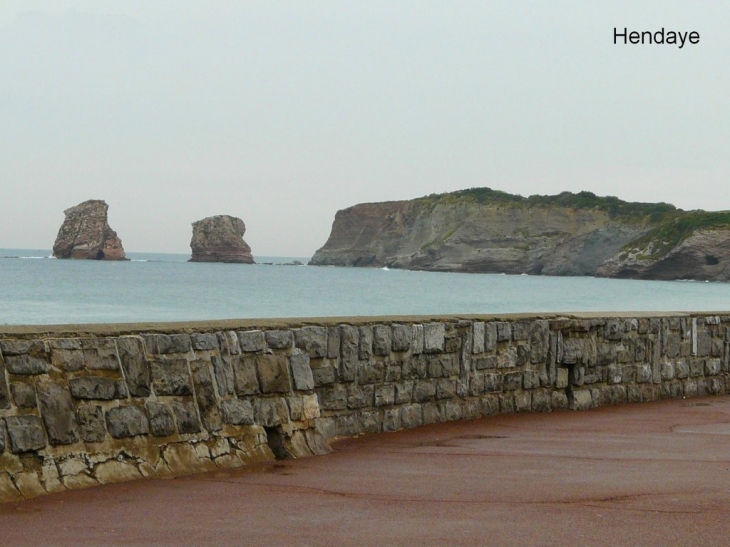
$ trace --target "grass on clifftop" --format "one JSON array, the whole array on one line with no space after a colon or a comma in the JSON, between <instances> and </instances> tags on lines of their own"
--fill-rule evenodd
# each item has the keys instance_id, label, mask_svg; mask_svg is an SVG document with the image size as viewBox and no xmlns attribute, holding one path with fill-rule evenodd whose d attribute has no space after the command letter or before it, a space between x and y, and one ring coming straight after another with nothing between
<instances>
[{"instance_id":1,"label":"grass on clifftop","mask_svg":"<svg viewBox=\"0 0 730 547\"><path fill-rule=\"evenodd\" d=\"M591 192L585 191L577 193L565 192L555 195L533 195L526 198L522 196L484 187L485 188L475 188L440 194L433 194L419 199L433 202L440 201L465 200L480 203L506 203L529 206L538 205L552 205L577 209L595 209L607 212L611 218L621 217L642 218L649 216L651 221L657 222L665 219L678 211L675 206L663 202L657 203L627 202L612 196L597 196Z\"/></svg>"},{"instance_id":2,"label":"grass on clifftop","mask_svg":"<svg viewBox=\"0 0 730 547\"><path fill-rule=\"evenodd\" d=\"M679 216L668 220L644 236L624 246L624 250L644 249L653 243L653 250L651 254L641 257L645 259L657 259L662 257L690 236L695 231L701 229L707 230L730 229L730 211L710 212L695 210L696 211L681 212Z\"/></svg>"}]
</instances>

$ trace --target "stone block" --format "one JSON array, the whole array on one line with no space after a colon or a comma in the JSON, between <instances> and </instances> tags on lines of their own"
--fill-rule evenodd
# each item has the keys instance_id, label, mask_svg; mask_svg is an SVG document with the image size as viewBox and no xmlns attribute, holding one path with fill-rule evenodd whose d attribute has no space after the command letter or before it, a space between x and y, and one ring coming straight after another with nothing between
<instances>
[{"instance_id":1,"label":"stone block","mask_svg":"<svg viewBox=\"0 0 730 547\"><path fill-rule=\"evenodd\" d=\"M391 362L386 364L385 373L385 382L395 382L400 380L402 376L402 368L400 362Z\"/></svg>"},{"instance_id":2,"label":"stone block","mask_svg":"<svg viewBox=\"0 0 730 547\"><path fill-rule=\"evenodd\" d=\"M424 380L415 382L413 397L414 401L419 402L423 402L435 399L436 391L436 386L435 382L428 380Z\"/></svg>"},{"instance_id":3,"label":"stone block","mask_svg":"<svg viewBox=\"0 0 730 547\"><path fill-rule=\"evenodd\" d=\"M12 382L10 385L15 405L20 408L35 408L37 405L35 387L31 384L23 382ZM0 384L4 385L4 377L0 377Z\"/></svg>"},{"instance_id":4,"label":"stone block","mask_svg":"<svg viewBox=\"0 0 730 547\"><path fill-rule=\"evenodd\" d=\"M311 390L315 387L309 356L305 354L295 354L290 356L290 362L294 387L297 390ZM330 367L332 370L334 373L334 368Z\"/></svg>"},{"instance_id":5,"label":"stone block","mask_svg":"<svg viewBox=\"0 0 730 547\"><path fill-rule=\"evenodd\" d=\"M147 397L150 393L150 385L151 373L149 364L145 354L143 338L134 336L124 336L117 339L118 354L130 394L135 397Z\"/></svg>"},{"instance_id":6,"label":"stone block","mask_svg":"<svg viewBox=\"0 0 730 547\"><path fill-rule=\"evenodd\" d=\"M254 395L260 393L260 389L256 371L256 362L254 357L236 357L232 359L231 364L234 373L235 381L235 391L239 396Z\"/></svg>"},{"instance_id":7,"label":"stone block","mask_svg":"<svg viewBox=\"0 0 730 547\"><path fill-rule=\"evenodd\" d=\"M585 340L578 338L563 338L562 343L562 353L561 364L580 364L585 362Z\"/></svg>"},{"instance_id":8,"label":"stone block","mask_svg":"<svg viewBox=\"0 0 730 547\"><path fill-rule=\"evenodd\" d=\"M502 375L498 373L485 373L484 378L484 388L486 392L502 391Z\"/></svg>"},{"instance_id":9,"label":"stone block","mask_svg":"<svg viewBox=\"0 0 730 547\"><path fill-rule=\"evenodd\" d=\"M396 324L392 326L392 352L404 352L410 350L413 333L411 326L407 325Z\"/></svg>"},{"instance_id":10,"label":"stone block","mask_svg":"<svg viewBox=\"0 0 730 547\"><path fill-rule=\"evenodd\" d=\"M402 362L401 369L402 372L401 377L407 379L422 379L427 377L427 370L430 356L421 354L408 357Z\"/></svg>"},{"instance_id":11,"label":"stone block","mask_svg":"<svg viewBox=\"0 0 730 547\"><path fill-rule=\"evenodd\" d=\"M474 365L477 370L483 370L497 368L498 362L497 356L491 355L480 358L473 359Z\"/></svg>"},{"instance_id":12,"label":"stone block","mask_svg":"<svg viewBox=\"0 0 730 547\"><path fill-rule=\"evenodd\" d=\"M376 408L377 407L394 405L395 395L395 389L393 385L386 385L382 386L376 386L374 389L374 400Z\"/></svg>"},{"instance_id":13,"label":"stone block","mask_svg":"<svg viewBox=\"0 0 730 547\"><path fill-rule=\"evenodd\" d=\"M378 361L374 363L367 362L358 366L358 384L366 384L383 383L385 376L385 363L381 361Z\"/></svg>"},{"instance_id":14,"label":"stone block","mask_svg":"<svg viewBox=\"0 0 730 547\"><path fill-rule=\"evenodd\" d=\"M266 347L264 333L259 330L254 330L252 331L241 331L236 334L238 334L239 344L242 352L246 353L249 352L262 352Z\"/></svg>"},{"instance_id":15,"label":"stone block","mask_svg":"<svg viewBox=\"0 0 730 547\"><path fill-rule=\"evenodd\" d=\"M405 428L413 428L423 424L423 414L421 405L417 404L408 404L410 405L405 405L400 408L400 418L401 426Z\"/></svg>"},{"instance_id":16,"label":"stone block","mask_svg":"<svg viewBox=\"0 0 730 547\"><path fill-rule=\"evenodd\" d=\"M390 325L375 325L373 328L373 355L386 356L392 352L392 333Z\"/></svg>"},{"instance_id":17,"label":"stone block","mask_svg":"<svg viewBox=\"0 0 730 547\"><path fill-rule=\"evenodd\" d=\"M320 417L320 410L318 398L316 394L302 395L302 414L304 420L312 420Z\"/></svg>"},{"instance_id":18,"label":"stone block","mask_svg":"<svg viewBox=\"0 0 730 547\"><path fill-rule=\"evenodd\" d=\"M287 356L282 354L261 354L255 356L255 364L262 393L286 393L291 391L291 378L290 376Z\"/></svg>"},{"instance_id":19,"label":"stone block","mask_svg":"<svg viewBox=\"0 0 730 547\"><path fill-rule=\"evenodd\" d=\"M472 325L472 354L479 354L485 352L485 324L482 322L474 322Z\"/></svg>"},{"instance_id":20,"label":"stone block","mask_svg":"<svg viewBox=\"0 0 730 547\"><path fill-rule=\"evenodd\" d=\"M540 386L540 374L536 371L531 371L527 370L529 371L524 371L522 381L523 379L523 389L527 390L536 388Z\"/></svg>"},{"instance_id":21,"label":"stone block","mask_svg":"<svg viewBox=\"0 0 730 547\"><path fill-rule=\"evenodd\" d=\"M313 383L315 387L320 387L330 385L335 383L337 375L336 370L333 366L323 366L311 370L313 378Z\"/></svg>"},{"instance_id":22,"label":"stone block","mask_svg":"<svg viewBox=\"0 0 730 547\"><path fill-rule=\"evenodd\" d=\"M211 363L213 367L213 372L219 395L222 397L233 395L235 391L235 382L232 364L229 357L220 357L215 355L211 357Z\"/></svg>"},{"instance_id":23,"label":"stone block","mask_svg":"<svg viewBox=\"0 0 730 547\"><path fill-rule=\"evenodd\" d=\"M326 356L327 352L327 331L326 327L308 326L293 330L294 336L295 346L301 349L311 357L316 358L322 358Z\"/></svg>"},{"instance_id":24,"label":"stone block","mask_svg":"<svg viewBox=\"0 0 730 547\"><path fill-rule=\"evenodd\" d=\"M361 424L356 413L350 414L342 414L336 417L336 428L338 436L347 437L351 437L360 434L361 430Z\"/></svg>"},{"instance_id":25,"label":"stone block","mask_svg":"<svg viewBox=\"0 0 730 547\"><path fill-rule=\"evenodd\" d=\"M419 355L423 352L424 346L424 329L423 325L419 324L417 325L411 325L412 340L411 343L411 353L414 355Z\"/></svg>"},{"instance_id":26,"label":"stone block","mask_svg":"<svg viewBox=\"0 0 730 547\"><path fill-rule=\"evenodd\" d=\"M142 475L135 465L129 462L112 459L97 465L94 470L94 475L101 484L106 484L116 482L122 482L140 479Z\"/></svg>"},{"instance_id":27,"label":"stone block","mask_svg":"<svg viewBox=\"0 0 730 547\"><path fill-rule=\"evenodd\" d=\"M236 425L250 425L254 424L254 414L253 407L250 401L246 400L233 399L231 400L225 400L221 402L222 415L225 423Z\"/></svg>"},{"instance_id":28,"label":"stone block","mask_svg":"<svg viewBox=\"0 0 730 547\"><path fill-rule=\"evenodd\" d=\"M106 414L107 429L112 437L117 438L122 438L133 437L139 435L145 435L149 433L149 425L147 416L144 409L140 406L136 405L128 405L110 409Z\"/></svg>"},{"instance_id":29,"label":"stone block","mask_svg":"<svg viewBox=\"0 0 730 547\"><path fill-rule=\"evenodd\" d=\"M382 431L386 432L389 431L395 431L401 428L401 416L400 409L396 408L391 408L393 409L388 409L383 412L382 425Z\"/></svg>"},{"instance_id":30,"label":"stone block","mask_svg":"<svg viewBox=\"0 0 730 547\"><path fill-rule=\"evenodd\" d=\"M395 390L395 404L401 404L410 403L412 399L413 387L413 381L402 381L394 384Z\"/></svg>"},{"instance_id":31,"label":"stone block","mask_svg":"<svg viewBox=\"0 0 730 547\"><path fill-rule=\"evenodd\" d=\"M514 391L522 388L523 378L523 374L520 372L511 372L503 375L503 391Z\"/></svg>"},{"instance_id":32,"label":"stone block","mask_svg":"<svg viewBox=\"0 0 730 547\"><path fill-rule=\"evenodd\" d=\"M483 373L478 372L474 372L470 375L469 382L469 396L482 396L485 392L485 378Z\"/></svg>"},{"instance_id":33,"label":"stone block","mask_svg":"<svg viewBox=\"0 0 730 547\"><path fill-rule=\"evenodd\" d=\"M164 354L173 354L186 353L191 350L191 342L189 334L173 334L169 335L161 334L159 335L155 335L157 346L157 353Z\"/></svg>"},{"instance_id":34,"label":"stone block","mask_svg":"<svg viewBox=\"0 0 730 547\"><path fill-rule=\"evenodd\" d=\"M377 433L381 431L381 419L379 411L367 411L361 413L361 431L364 433Z\"/></svg>"},{"instance_id":35,"label":"stone block","mask_svg":"<svg viewBox=\"0 0 730 547\"><path fill-rule=\"evenodd\" d=\"M456 395L456 381L449 379L438 379L436 385L436 399L453 399Z\"/></svg>"},{"instance_id":36,"label":"stone block","mask_svg":"<svg viewBox=\"0 0 730 547\"><path fill-rule=\"evenodd\" d=\"M213 384L213 376L211 373L211 361L199 359L190 362L190 367L192 374L193 382L195 389L195 399L197 403L203 425L206 430L210 432L219 431L222 427L222 423L219 408L215 391Z\"/></svg>"},{"instance_id":37,"label":"stone block","mask_svg":"<svg viewBox=\"0 0 730 547\"><path fill-rule=\"evenodd\" d=\"M532 327L532 321L517 321L512 324L512 338L514 341L529 340L530 338Z\"/></svg>"},{"instance_id":38,"label":"stone block","mask_svg":"<svg viewBox=\"0 0 730 547\"><path fill-rule=\"evenodd\" d=\"M517 349L513 346L509 346L507 347L502 347L497 353L497 368L513 368L517 366Z\"/></svg>"},{"instance_id":39,"label":"stone block","mask_svg":"<svg viewBox=\"0 0 730 547\"><path fill-rule=\"evenodd\" d=\"M115 381L109 378L91 376L93 377L86 377L74 378L69 380L69 387L74 398L79 399L85 399L108 400L114 399L116 395L116 390Z\"/></svg>"},{"instance_id":40,"label":"stone block","mask_svg":"<svg viewBox=\"0 0 730 547\"><path fill-rule=\"evenodd\" d=\"M347 408L348 400L348 389L341 385L333 385L335 386L318 389L317 393L320 407L325 410L343 410Z\"/></svg>"},{"instance_id":41,"label":"stone block","mask_svg":"<svg viewBox=\"0 0 730 547\"><path fill-rule=\"evenodd\" d=\"M496 328L496 342L508 341L512 339L512 324L508 322L497 322L494 324Z\"/></svg>"},{"instance_id":42,"label":"stone block","mask_svg":"<svg viewBox=\"0 0 730 547\"><path fill-rule=\"evenodd\" d=\"M258 398L254 400L254 422L264 427L274 427L289 422L289 418L288 407L285 400L279 397L270 397L268 398Z\"/></svg>"},{"instance_id":43,"label":"stone block","mask_svg":"<svg viewBox=\"0 0 730 547\"><path fill-rule=\"evenodd\" d=\"M552 409L552 392L547 390L535 390L532 394L531 405L531 409L535 412L550 412Z\"/></svg>"},{"instance_id":44,"label":"stone block","mask_svg":"<svg viewBox=\"0 0 730 547\"><path fill-rule=\"evenodd\" d=\"M359 331L357 327L346 325L340 325L340 353L341 357L339 365L339 374L341 381L350 382L354 380L356 376L359 357Z\"/></svg>"},{"instance_id":45,"label":"stone block","mask_svg":"<svg viewBox=\"0 0 730 547\"><path fill-rule=\"evenodd\" d=\"M464 415L463 408L461 402L457 401L446 401L443 407L443 416L445 421L455 421L463 419Z\"/></svg>"},{"instance_id":46,"label":"stone block","mask_svg":"<svg viewBox=\"0 0 730 547\"><path fill-rule=\"evenodd\" d=\"M289 330L268 330L264 332L266 344L273 349L287 349L292 347L293 343L293 333Z\"/></svg>"},{"instance_id":47,"label":"stone block","mask_svg":"<svg viewBox=\"0 0 730 547\"><path fill-rule=\"evenodd\" d=\"M532 408L532 392L519 392L514 394L515 411L519 413L530 412Z\"/></svg>"},{"instance_id":48,"label":"stone block","mask_svg":"<svg viewBox=\"0 0 730 547\"><path fill-rule=\"evenodd\" d=\"M362 326L358 328L359 336L359 359L364 360L368 359L372 356L373 342L373 329L369 326Z\"/></svg>"},{"instance_id":49,"label":"stone block","mask_svg":"<svg viewBox=\"0 0 730 547\"><path fill-rule=\"evenodd\" d=\"M462 341L460 336L450 336L445 338L444 352L449 353L453 353L460 352L462 345Z\"/></svg>"},{"instance_id":50,"label":"stone block","mask_svg":"<svg viewBox=\"0 0 730 547\"><path fill-rule=\"evenodd\" d=\"M217 333L222 354L231 356L234 355L240 355L241 351L237 333L233 331L226 331Z\"/></svg>"},{"instance_id":51,"label":"stone block","mask_svg":"<svg viewBox=\"0 0 730 547\"><path fill-rule=\"evenodd\" d=\"M637 383L644 383L651 382L653 377L651 365L647 364L640 364L636 366L636 379Z\"/></svg>"},{"instance_id":52,"label":"stone block","mask_svg":"<svg viewBox=\"0 0 730 547\"><path fill-rule=\"evenodd\" d=\"M567 409L569 404L567 395L563 392L559 391L553 391L551 397L552 407L554 410L563 409Z\"/></svg>"},{"instance_id":53,"label":"stone block","mask_svg":"<svg viewBox=\"0 0 730 547\"><path fill-rule=\"evenodd\" d=\"M445 323L428 323L423 325L424 341L424 353L440 353L444 351L445 339Z\"/></svg>"},{"instance_id":54,"label":"stone block","mask_svg":"<svg viewBox=\"0 0 730 547\"><path fill-rule=\"evenodd\" d=\"M171 359L169 360L155 360L150 362L153 389L156 395L192 395L192 384L187 360L183 359Z\"/></svg>"},{"instance_id":55,"label":"stone block","mask_svg":"<svg viewBox=\"0 0 730 547\"><path fill-rule=\"evenodd\" d=\"M79 432L82 440L86 442L93 443L104 442L106 435L106 430L104 418L104 412L101 406L91 405L82 405L77 408L77 413Z\"/></svg>"},{"instance_id":56,"label":"stone block","mask_svg":"<svg viewBox=\"0 0 730 547\"><path fill-rule=\"evenodd\" d=\"M566 368L556 368L556 374L555 387L559 389L565 389L569 384L569 370Z\"/></svg>"},{"instance_id":57,"label":"stone block","mask_svg":"<svg viewBox=\"0 0 730 547\"><path fill-rule=\"evenodd\" d=\"M515 408L514 393L498 393L499 409L499 413L504 414L515 413Z\"/></svg>"},{"instance_id":58,"label":"stone block","mask_svg":"<svg viewBox=\"0 0 730 547\"><path fill-rule=\"evenodd\" d=\"M70 372L84 369L86 364L84 352L80 350L54 349L51 352L51 363L58 369Z\"/></svg>"},{"instance_id":59,"label":"stone block","mask_svg":"<svg viewBox=\"0 0 730 547\"><path fill-rule=\"evenodd\" d=\"M39 406L50 444L55 445L72 444L78 440L78 427L74 405L69 391L63 387L51 381L42 381L36 385Z\"/></svg>"},{"instance_id":60,"label":"stone block","mask_svg":"<svg viewBox=\"0 0 730 547\"><path fill-rule=\"evenodd\" d=\"M612 384L621 384L623 377L623 371L625 367L623 367L617 364L613 364L606 367L606 379L607 383Z\"/></svg>"},{"instance_id":61,"label":"stone block","mask_svg":"<svg viewBox=\"0 0 730 547\"><path fill-rule=\"evenodd\" d=\"M195 406L193 402L176 402L178 401L172 403L173 412L176 420L178 431L181 434L199 433L201 430L200 420L199 420Z\"/></svg>"},{"instance_id":62,"label":"stone block","mask_svg":"<svg viewBox=\"0 0 730 547\"><path fill-rule=\"evenodd\" d=\"M704 363L704 372L705 376L715 376L719 374L722 367L722 363L720 359L706 359Z\"/></svg>"},{"instance_id":63,"label":"stone block","mask_svg":"<svg viewBox=\"0 0 730 547\"><path fill-rule=\"evenodd\" d=\"M443 404L431 402L432 403L424 403L422 406L422 411L423 423L426 424L440 423L444 421L443 418Z\"/></svg>"},{"instance_id":64,"label":"stone block","mask_svg":"<svg viewBox=\"0 0 730 547\"><path fill-rule=\"evenodd\" d=\"M341 336L340 329L337 325L332 327L327 327L327 346L326 357L329 359L336 359L340 357Z\"/></svg>"},{"instance_id":65,"label":"stone block","mask_svg":"<svg viewBox=\"0 0 730 547\"><path fill-rule=\"evenodd\" d=\"M25 375L34 375L43 374L48 372L49 364L45 359L31 355L22 354L24 355L9 355L5 356L5 360L7 371L12 374Z\"/></svg>"},{"instance_id":66,"label":"stone block","mask_svg":"<svg viewBox=\"0 0 730 547\"><path fill-rule=\"evenodd\" d=\"M303 420L302 397L300 396L292 396L286 398L289 410L290 419L293 421L299 421Z\"/></svg>"},{"instance_id":67,"label":"stone block","mask_svg":"<svg viewBox=\"0 0 730 547\"><path fill-rule=\"evenodd\" d=\"M10 449L12 453L17 454L30 451L43 449L47 444L46 435L40 418L30 415L23 416L9 416L5 418L5 422L10 443Z\"/></svg>"},{"instance_id":68,"label":"stone block","mask_svg":"<svg viewBox=\"0 0 730 547\"><path fill-rule=\"evenodd\" d=\"M490 323L485 323L485 338L484 347L486 352L492 351L496 348L497 338L497 323L493 322L488 322Z\"/></svg>"},{"instance_id":69,"label":"stone block","mask_svg":"<svg viewBox=\"0 0 730 547\"><path fill-rule=\"evenodd\" d=\"M346 407L352 409L358 409L373 406L374 402L374 386L370 385L364 386L359 386L354 384L349 386Z\"/></svg>"},{"instance_id":70,"label":"stone block","mask_svg":"<svg viewBox=\"0 0 730 547\"><path fill-rule=\"evenodd\" d=\"M660 364L660 372L662 380L665 381L672 380L675 376L674 362L669 361L665 361Z\"/></svg>"},{"instance_id":71,"label":"stone block","mask_svg":"<svg viewBox=\"0 0 730 547\"><path fill-rule=\"evenodd\" d=\"M175 432L175 422L173 412L169 405L161 403L151 402L147 402L146 407L149 418L149 426L150 432L153 436L162 437L173 435Z\"/></svg>"},{"instance_id":72,"label":"stone block","mask_svg":"<svg viewBox=\"0 0 730 547\"><path fill-rule=\"evenodd\" d=\"M572 410L587 410L593 407L593 398L590 390L585 389L583 390L573 390L568 393L568 408Z\"/></svg>"},{"instance_id":73,"label":"stone block","mask_svg":"<svg viewBox=\"0 0 730 547\"><path fill-rule=\"evenodd\" d=\"M199 351L210 351L219 349L217 334L211 333L194 333L190 335L191 344L194 350Z\"/></svg>"}]
</instances>

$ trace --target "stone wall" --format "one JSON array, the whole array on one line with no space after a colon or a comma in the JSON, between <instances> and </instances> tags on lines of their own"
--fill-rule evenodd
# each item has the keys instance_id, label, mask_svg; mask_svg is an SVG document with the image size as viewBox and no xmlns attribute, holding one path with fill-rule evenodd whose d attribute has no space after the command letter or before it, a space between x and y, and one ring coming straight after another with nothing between
<instances>
[{"instance_id":1,"label":"stone wall","mask_svg":"<svg viewBox=\"0 0 730 547\"><path fill-rule=\"evenodd\" d=\"M449 318L364 318L338 321L219 324L83 327L77 329L7 328L0 332L0 501L144 477L169 477L193 472L238 467L254 462L329 452L327 439L503 413L593 408L600 405L727 393L730 316L688 315L652 317L524 316Z\"/></svg>"}]
</instances>

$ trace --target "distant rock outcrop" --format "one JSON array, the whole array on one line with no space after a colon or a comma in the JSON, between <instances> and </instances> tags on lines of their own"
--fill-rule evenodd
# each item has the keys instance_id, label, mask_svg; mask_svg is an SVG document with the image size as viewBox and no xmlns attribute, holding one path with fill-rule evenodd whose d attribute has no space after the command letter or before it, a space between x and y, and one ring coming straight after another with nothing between
<instances>
[{"instance_id":1,"label":"distant rock outcrop","mask_svg":"<svg viewBox=\"0 0 730 547\"><path fill-rule=\"evenodd\" d=\"M189 262L217 262L254 264L250 246L242 239L246 229L244 222L239 218L227 215L209 217L193 223L193 234L191 242L192 256Z\"/></svg>"},{"instance_id":2,"label":"distant rock outcrop","mask_svg":"<svg viewBox=\"0 0 730 547\"><path fill-rule=\"evenodd\" d=\"M121 240L108 224L108 205L102 200L89 200L65 210L65 219L59 231L53 247L53 256L62 259L124 260L126 259Z\"/></svg>"},{"instance_id":3,"label":"distant rock outcrop","mask_svg":"<svg viewBox=\"0 0 730 547\"><path fill-rule=\"evenodd\" d=\"M309 264L320 265L403 268L417 270L553 275L594 276L647 279L688 279L730 281L730 212L683 211L665 203L631 203L612 197L602 197L586 192L524 197L484 188L465 190L404 201L360 204L337 212L328 241L315 254Z\"/></svg>"}]
</instances>

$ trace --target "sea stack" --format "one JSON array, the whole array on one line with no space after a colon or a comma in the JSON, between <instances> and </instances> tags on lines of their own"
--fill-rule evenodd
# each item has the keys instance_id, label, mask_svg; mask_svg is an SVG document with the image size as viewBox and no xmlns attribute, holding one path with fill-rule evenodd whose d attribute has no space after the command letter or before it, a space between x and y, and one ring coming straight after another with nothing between
<instances>
[{"instance_id":1,"label":"sea stack","mask_svg":"<svg viewBox=\"0 0 730 547\"><path fill-rule=\"evenodd\" d=\"M246 229L244 222L239 218L227 215L218 215L202 219L193 223L193 233L191 242L192 256L189 262L217 262L254 264L250 246L242 239Z\"/></svg>"},{"instance_id":2,"label":"sea stack","mask_svg":"<svg viewBox=\"0 0 730 547\"><path fill-rule=\"evenodd\" d=\"M120 239L115 231L108 225L108 206L104 200L89 200L65 210L65 219L59 231L53 247L53 256L62 259L122 260L126 260L125 253Z\"/></svg>"}]
</instances>

